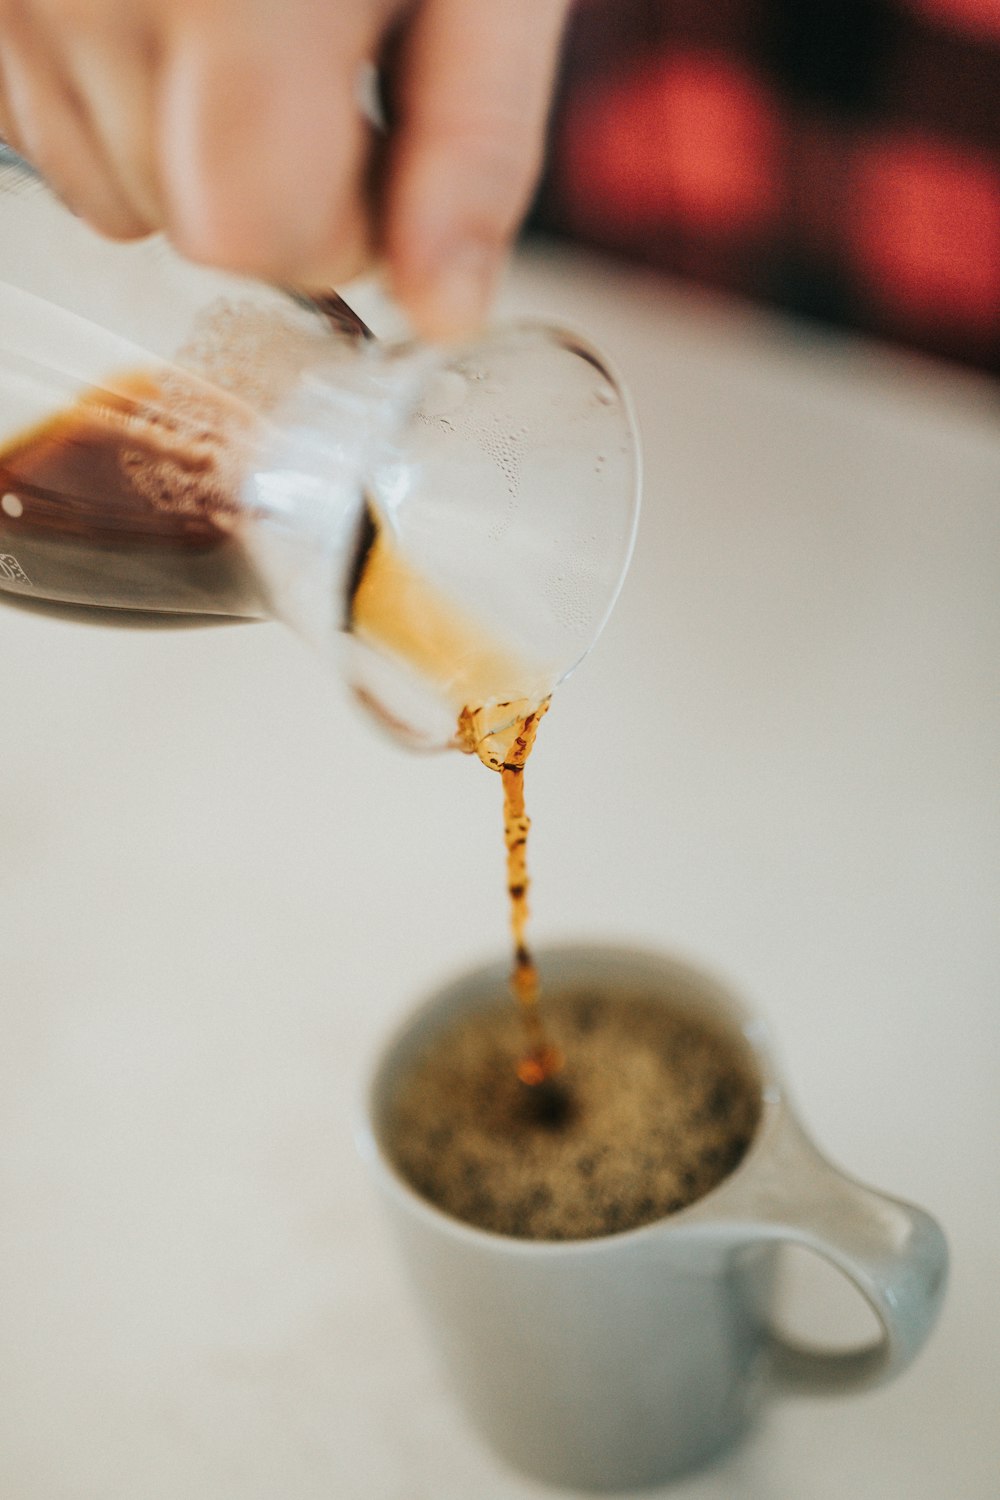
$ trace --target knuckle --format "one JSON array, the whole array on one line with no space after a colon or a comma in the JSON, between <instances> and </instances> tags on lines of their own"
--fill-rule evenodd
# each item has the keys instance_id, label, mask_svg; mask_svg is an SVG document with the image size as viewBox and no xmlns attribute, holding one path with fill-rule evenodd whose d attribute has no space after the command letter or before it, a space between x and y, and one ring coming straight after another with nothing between
<instances>
[{"instance_id":1,"label":"knuckle","mask_svg":"<svg viewBox=\"0 0 1000 1500\"><path fill-rule=\"evenodd\" d=\"M364 255L360 248L344 242L344 237L294 236L268 234L263 226L244 220L238 222L233 214L213 213L196 218L177 219L168 222L167 231L171 243L187 259L196 264L236 274L304 284L315 279L315 268L322 268L326 274L333 267L339 276L344 277L344 267L359 265Z\"/></svg>"},{"instance_id":2,"label":"knuckle","mask_svg":"<svg viewBox=\"0 0 1000 1500\"><path fill-rule=\"evenodd\" d=\"M266 270L266 257L261 256L261 247L233 234L227 225L214 216L185 216L168 220L166 227L167 236L181 255L192 263L210 268L225 269L247 274L260 274Z\"/></svg>"},{"instance_id":3,"label":"knuckle","mask_svg":"<svg viewBox=\"0 0 1000 1500\"><path fill-rule=\"evenodd\" d=\"M118 243L136 242L148 237L151 231L148 226L137 219L117 214L109 214L104 222L93 221L93 227L108 240Z\"/></svg>"},{"instance_id":4,"label":"knuckle","mask_svg":"<svg viewBox=\"0 0 1000 1500\"><path fill-rule=\"evenodd\" d=\"M203 165L188 171L182 184L172 183L169 174L164 178L163 226L171 243L189 261L209 268L226 269L249 275L267 273L270 239L259 224L254 224L245 195L222 175Z\"/></svg>"}]
</instances>

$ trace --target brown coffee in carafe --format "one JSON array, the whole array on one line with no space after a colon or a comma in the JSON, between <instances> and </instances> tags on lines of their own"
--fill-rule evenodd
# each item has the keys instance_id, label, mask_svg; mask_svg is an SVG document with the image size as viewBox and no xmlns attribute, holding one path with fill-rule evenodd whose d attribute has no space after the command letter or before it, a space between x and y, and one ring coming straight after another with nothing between
<instances>
[{"instance_id":1,"label":"brown coffee in carafe","mask_svg":"<svg viewBox=\"0 0 1000 1500\"><path fill-rule=\"evenodd\" d=\"M226 445L241 420L239 408L219 394L173 375L165 383L138 374L115 382L114 388L89 390L76 404L0 449L0 556L6 596L22 601L171 615L199 613L251 618L262 613L255 585L234 535L237 507Z\"/></svg>"}]
</instances>

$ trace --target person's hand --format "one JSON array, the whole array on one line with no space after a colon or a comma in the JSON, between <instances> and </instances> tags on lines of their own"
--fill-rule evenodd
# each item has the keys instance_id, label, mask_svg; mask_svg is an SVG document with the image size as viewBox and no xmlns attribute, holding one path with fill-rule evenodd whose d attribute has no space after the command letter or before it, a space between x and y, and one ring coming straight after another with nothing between
<instances>
[{"instance_id":1,"label":"person's hand","mask_svg":"<svg viewBox=\"0 0 1000 1500\"><path fill-rule=\"evenodd\" d=\"M569 0L123 0L0 0L0 136L36 166L71 208L109 236L128 239L163 229L182 253L197 261L313 289L346 281L374 258L383 259L391 287L419 330L435 338L471 332L483 317L510 241L519 225L536 181L561 30ZM359 77L369 62L384 63L390 122L384 138L374 134L359 108Z\"/></svg>"}]
</instances>

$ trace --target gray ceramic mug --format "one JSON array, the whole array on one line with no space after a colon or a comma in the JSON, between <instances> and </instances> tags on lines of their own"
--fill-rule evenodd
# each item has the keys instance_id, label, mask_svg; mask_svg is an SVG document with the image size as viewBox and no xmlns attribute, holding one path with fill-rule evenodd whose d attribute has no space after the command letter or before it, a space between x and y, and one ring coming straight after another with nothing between
<instances>
[{"instance_id":1,"label":"gray ceramic mug","mask_svg":"<svg viewBox=\"0 0 1000 1500\"><path fill-rule=\"evenodd\" d=\"M430 996L381 1051L369 1089L360 1142L389 1207L408 1270L435 1333L457 1398L489 1445L516 1470L557 1485L590 1490L627 1489L661 1482L711 1458L745 1433L767 1392L783 1386L839 1391L892 1379L909 1365L934 1327L946 1280L947 1249L940 1227L922 1210L863 1186L831 1166L810 1142L789 1104L762 1026L714 979L671 958L611 947L571 946L539 953L543 985L641 988L673 1007L719 1020L755 1061L761 1088L761 1116L753 1141L740 1165L704 1198L665 1219L603 1238L564 1242L524 1241L473 1228L430 1205L400 1176L384 1146L387 1109L397 1078L414 1051L459 1014L491 1004L504 991L506 964L493 964L468 974ZM778 1246L795 1242L825 1257L852 1282L877 1316L882 1335L873 1346L850 1352L819 1352L791 1346L772 1326Z\"/></svg>"}]
</instances>

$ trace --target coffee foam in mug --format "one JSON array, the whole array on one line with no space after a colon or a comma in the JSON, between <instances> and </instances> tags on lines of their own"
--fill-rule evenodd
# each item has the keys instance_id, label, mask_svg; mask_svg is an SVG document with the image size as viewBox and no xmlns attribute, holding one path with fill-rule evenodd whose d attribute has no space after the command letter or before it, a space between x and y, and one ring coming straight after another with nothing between
<instances>
[{"instance_id":1,"label":"coffee foam in mug","mask_svg":"<svg viewBox=\"0 0 1000 1500\"><path fill-rule=\"evenodd\" d=\"M708 1193L740 1163L754 1134L760 1115L760 1081L749 1050L707 1020L689 1016L650 996L624 989L612 995L600 990L545 990L546 1030L568 1061L559 1083L566 1106L548 1115L516 1077L512 1063L522 1043L517 1016L506 998L498 995L496 1007L463 1017L433 1037L402 1070L389 1108L386 1139L397 1168L418 1192L454 1217L499 1234L542 1240L590 1238L623 1231L676 1212Z\"/></svg>"}]
</instances>

